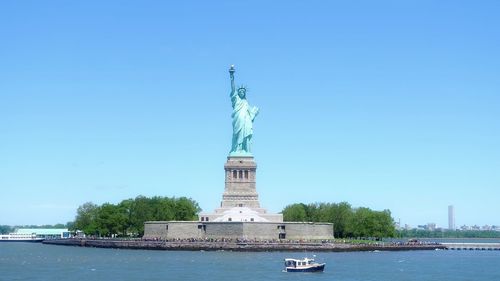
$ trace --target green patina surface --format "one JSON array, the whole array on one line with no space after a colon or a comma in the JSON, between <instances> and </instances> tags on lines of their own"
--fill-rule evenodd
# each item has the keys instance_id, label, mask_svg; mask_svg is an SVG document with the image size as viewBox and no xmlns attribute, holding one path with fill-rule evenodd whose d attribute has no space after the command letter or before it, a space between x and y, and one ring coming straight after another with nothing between
<instances>
[{"instance_id":1,"label":"green patina surface","mask_svg":"<svg viewBox=\"0 0 500 281\"><path fill-rule=\"evenodd\" d=\"M252 156L251 149L253 130L253 124L255 117L259 114L259 110L256 106L251 107L248 102L246 96L247 89L241 85L237 90L234 81L234 74L235 70L233 65L229 70L231 83L231 91L230 96L233 108L232 117L233 134L232 139L232 147L229 156L238 156L243 157L248 156Z\"/></svg>"}]
</instances>

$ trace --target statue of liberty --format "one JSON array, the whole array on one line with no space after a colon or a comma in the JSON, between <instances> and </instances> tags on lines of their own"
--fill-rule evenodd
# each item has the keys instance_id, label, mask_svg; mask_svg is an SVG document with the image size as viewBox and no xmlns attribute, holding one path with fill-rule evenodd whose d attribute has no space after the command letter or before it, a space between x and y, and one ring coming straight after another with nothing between
<instances>
[{"instance_id":1,"label":"statue of liberty","mask_svg":"<svg viewBox=\"0 0 500 281\"><path fill-rule=\"evenodd\" d=\"M246 98L247 89L243 86L241 86L236 90L234 79L234 74L235 70L233 64L229 70L231 83L231 91L230 96L233 108L232 117L233 134L232 141L232 146L230 156L251 156L251 143L253 132L253 122L260 110L256 107L250 107Z\"/></svg>"}]
</instances>

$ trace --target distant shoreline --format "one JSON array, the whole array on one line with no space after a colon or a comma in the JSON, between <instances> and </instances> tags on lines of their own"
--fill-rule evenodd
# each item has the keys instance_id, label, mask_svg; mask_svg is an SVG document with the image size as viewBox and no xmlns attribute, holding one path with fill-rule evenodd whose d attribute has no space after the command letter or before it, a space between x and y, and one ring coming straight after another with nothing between
<instances>
[{"instance_id":1,"label":"distant shoreline","mask_svg":"<svg viewBox=\"0 0 500 281\"><path fill-rule=\"evenodd\" d=\"M275 243L257 242L247 243L225 242L176 242L158 241L136 240L114 239L58 239L54 240L46 240L41 243L51 245L104 248L123 249L152 250L191 251L229 251L252 252L275 251L304 251L327 252L347 252L370 251L399 251L426 250L445 249L445 246L438 244L395 245L365 245L337 243Z\"/></svg>"}]
</instances>

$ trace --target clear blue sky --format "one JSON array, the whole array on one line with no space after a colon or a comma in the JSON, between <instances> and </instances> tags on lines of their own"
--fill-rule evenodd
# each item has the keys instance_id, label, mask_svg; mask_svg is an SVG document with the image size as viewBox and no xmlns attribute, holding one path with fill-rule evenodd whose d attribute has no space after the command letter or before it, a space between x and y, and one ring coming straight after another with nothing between
<instances>
[{"instance_id":1,"label":"clear blue sky","mask_svg":"<svg viewBox=\"0 0 500 281\"><path fill-rule=\"evenodd\" d=\"M248 101L262 110L254 125L254 154L258 163L257 186L263 207L277 213L289 203L346 202L378 210L390 209L395 219L413 226L430 222L447 227L447 205L454 204L456 211L456 224L500 224L500 1L96 1L1 1L0 7L0 224L53 224L73 220L77 207L87 201L116 203L139 195L186 196L195 199L206 212L219 206L224 186L223 165L230 148L231 128L228 66L236 64L236 83L249 86Z\"/></svg>"}]
</instances>

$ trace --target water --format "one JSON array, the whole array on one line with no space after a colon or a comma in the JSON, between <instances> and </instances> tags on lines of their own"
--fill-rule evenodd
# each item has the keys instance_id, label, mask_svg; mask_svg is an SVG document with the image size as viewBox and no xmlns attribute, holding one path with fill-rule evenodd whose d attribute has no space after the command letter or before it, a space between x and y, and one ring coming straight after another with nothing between
<instances>
[{"instance_id":1,"label":"water","mask_svg":"<svg viewBox=\"0 0 500 281\"><path fill-rule=\"evenodd\" d=\"M253 253L231 252L187 252L104 249L71 247L26 243L0 243L0 281L27 280L91 280L95 281L104 280L152 280L218 280L222 281L267 280L333 280L337 281L352 280L410 280L429 281L456 280L487 281L500 280L500 251L424 251L378 252L324 253L290 253L286 252ZM311 256L317 254L317 260L327 263L324 273L282 273L282 260L286 257L298 257Z\"/></svg>"}]
</instances>

